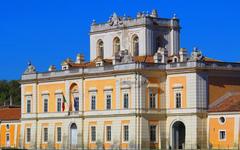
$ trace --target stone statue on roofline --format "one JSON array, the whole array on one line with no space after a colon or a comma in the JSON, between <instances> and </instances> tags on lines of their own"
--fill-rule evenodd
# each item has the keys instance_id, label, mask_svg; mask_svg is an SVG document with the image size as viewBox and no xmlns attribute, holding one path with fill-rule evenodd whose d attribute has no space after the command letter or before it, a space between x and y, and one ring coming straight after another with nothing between
<instances>
[{"instance_id":1,"label":"stone statue on roofline","mask_svg":"<svg viewBox=\"0 0 240 150\"><path fill-rule=\"evenodd\" d=\"M28 66L24 73L25 74L31 74L36 73L36 70L35 65L34 67L30 61L28 62Z\"/></svg>"},{"instance_id":2,"label":"stone statue on roofline","mask_svg":"<svg viewBox=\"0 0 240 150\"><path fill-rule=\"evenodd\" d=\"M123 63L129 63L133 61L133 59L131 55L129 53L127 49L123 50L122 50L120 54L121 58L122 58L121 61Z\"/></svg>"},{"instance_id":3,"label":"stone statue on roofline","mask_svg":"<svg viewBox=\"0 0 240 150\"><path fill-rule=\"evenodd\" d=\"M190 60L193 61L198 61L203 59L204 58L201 51L199 50L197 49L199 48L194 47L193 51L192 51Z\"/></svg>"}]
</instances>

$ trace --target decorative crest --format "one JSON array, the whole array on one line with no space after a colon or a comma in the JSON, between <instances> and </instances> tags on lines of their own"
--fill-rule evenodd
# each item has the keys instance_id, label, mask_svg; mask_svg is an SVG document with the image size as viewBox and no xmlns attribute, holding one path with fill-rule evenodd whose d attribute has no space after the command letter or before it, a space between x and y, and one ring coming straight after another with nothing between
<instances>
[{"instance_id":1,"label":"decorative crest","mask_svg":"<svg viewBox=\"0 0 240 150\"><path fill-rule=\"evenodd\" d=\"M117 16L118 15L114 12L112 16L110 17L108 22L110 26L116 26L124 24L123 23L121 18Z\"/></svg>"}]
</instances>

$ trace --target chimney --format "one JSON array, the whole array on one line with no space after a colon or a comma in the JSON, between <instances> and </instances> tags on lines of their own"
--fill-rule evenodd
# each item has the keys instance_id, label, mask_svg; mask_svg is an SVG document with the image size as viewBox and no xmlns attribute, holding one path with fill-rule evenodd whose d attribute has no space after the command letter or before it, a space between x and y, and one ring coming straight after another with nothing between
<instances>
[{"instance_id":1,"label":"chimney","mask_svg":"<svg viewBox=\"0 0 240 150\"><path fill-rule=\"evenodd\" d=\"M80 64L84 62L84 55L81 54L77 54L76 61L75 63Z\"/></svg>"},{"instance_id":2,"label":"chimney","mask_svg":"<svg viewBox=\"0 0 240 150\"><path fill-rule=\"evenodd\" d=\"M161 62L163 63L167 63L168 59L168 52L166 48L159 48L160 53L162 57Z\"/></svg>"},{"instance_id":3,"label":"chimney","mask_svg":"<svg viewBox=\"0 0 240 150\"><path fill-rule=\"evenodd\" d=\"M49 72L56 71L56 66L55 65L51 65L48 70Z\"/></svg>"},{"instance_id":4,"label":"chimney","mask_svg":"<svg viewBox=\"0 0 240 150\"><path fill-rule=\"evenodd\" d=\"M187 50L185 48L181 48L179 52L180 60L180 62L185 62L187 59Z\"/></svg>"}]
</instances>

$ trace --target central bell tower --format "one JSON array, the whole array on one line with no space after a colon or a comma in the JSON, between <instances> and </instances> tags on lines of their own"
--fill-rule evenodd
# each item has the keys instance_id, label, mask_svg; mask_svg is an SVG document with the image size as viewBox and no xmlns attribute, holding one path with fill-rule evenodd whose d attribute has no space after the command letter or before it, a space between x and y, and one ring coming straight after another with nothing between
<instances>
[{"instance_id":1,"label":"central bell tower","mask_svg":"<svg viewBox=\"0 0 240 150\"><path fill-rule=\"evenodd\" d=\"M110 59L114 56L121 51L126 51L132 56L139 56L154 55L159 48L166 48L168 52L168 57L179 53L178 52L180 47L180 28L179 19L174 15L172 19L163 18L159 17L156 10L152 10L151 14L146 13L142 12L137 13L136 18L132 18L128 16L119 16L115 13L111 16L107 22L101 24L97 24L94 20L91 26L90 37L90 60L94 60L95 58L100 57L106 59Z\"/></svg>"}]
</instances>

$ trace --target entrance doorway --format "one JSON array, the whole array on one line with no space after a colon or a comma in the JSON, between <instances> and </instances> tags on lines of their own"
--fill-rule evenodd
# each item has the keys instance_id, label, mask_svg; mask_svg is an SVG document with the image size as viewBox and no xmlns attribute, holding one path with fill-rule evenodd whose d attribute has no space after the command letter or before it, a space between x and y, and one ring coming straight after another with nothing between
<instances>
[{"instance_id":1,"label":"entrance doorway","mask_svg":"<svg viewBox=\"0 0 240 150\"><path fill-rule=\"evenodd\" d=\"M185 125L182 123L184 122L178 121L174 123L172 127L172 143L173 149L184 149L185 143Z\"/></svg>"},{"instance_id":2,"label":"entrance doorway","mask_svg":"<svg viewBox=\"0 0 240 150\"><path fill-rule=\"evenodd\" d=\"M70 128L70 140L71 148L72 148L76 147L77 143L77 127L75 123L73 123Z\"/></svg>"}]
</instances>

